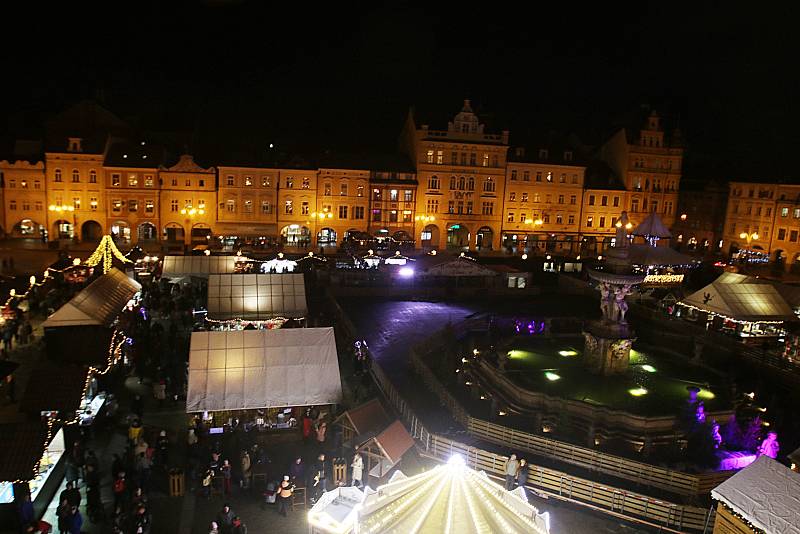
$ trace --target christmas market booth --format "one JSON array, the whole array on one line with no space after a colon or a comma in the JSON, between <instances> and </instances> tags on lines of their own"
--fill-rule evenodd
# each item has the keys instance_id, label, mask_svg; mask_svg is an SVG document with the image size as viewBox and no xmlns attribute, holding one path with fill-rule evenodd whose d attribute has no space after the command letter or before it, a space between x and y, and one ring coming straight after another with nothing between
<instances>
[{"instance_id":1,"label":"christmas market booth","mask_svg":"<svg viewBox=\"0 0 800 534\"><path fill-rule=\"evenodd\" d=\"M375 480L379 481L385 478L394 468L398 467L405 453L414 447L414 440L400 421L396 420L392 424L371 436L361 435L357 442L357 451L366 457L366 472L368 476L365 481Z\"/></svg>"},{"instance_id":2,"label":"christmas market booth","mask_svg":"<svg viewBox=\"0 0 800 534\"><path fill-rule=\"evenodd\" d=\"M332 327L314 328L212 331L192 333L190 348L187 405L187 413L200 413L216 434L240 422L248 430L293 429L298 427L302 407L331 405L339 403L342 397L342 391L334 331Z\"/></svg>"},{"instance_id":3,"label":"christmas market booth","mask_svg":"<svg viewBox=\"0 0 800 534\"><path fill-rule=\"evenodd\" d=\"M206 255L180 256L168 255L163 258L161 274L162 278L167 278L173 281L190 281L192 277L197 278L206 279L213 274L232 274L237 272L237 262L241 262L243 258L239 256L232 255L220 256Z\"/></svg>"},{"instance_id":4,"label":"christmas market booth","mask_svg":"<svg viewBox=\"0 0 800 534\"><path fill-rule=\"evenodd\" d=\"M254 274L210 275L208 283L208 312L207 321L213 325L223 323L250 324L257 328L279 328L288 318L303 322L308 312L305 288L304 275L300 273L286 273L284 274Z\"/></svg>"},{"instance_id":5,"label":"christmas market booth","mask_svg":"<svg viewBox=\"0 0 800 534\"><path fill-rule=\"evenodd\" d=\"M334 425L338 425L342 430L342 439L345 444L365 443L366 438L359 440L359 436L366 436L370 434L374 435L388 426L391 421L391 419L378 398L374 399L346 411L333 422Z\"/></svg>"},{"instance_id":6,"label":"christmas market booth","mask_svg":"<svg viewBox=\"0 0 800 534\"><path fill-rule=\"evenodd\" d=\"M488 477L484 471L478 472L466 466L461 456L454 456L449 462L409 478L400 471L395 471L388 482L373 490L368 485L362 492L354 488L337 488L324 494L314 505L308 514L309 534L331 534L399 532L424 532L469 534L494 532L508 534L522 533L549 534L549 513L541 513L528 502L523 487L509 492Z\"/></svg>"},{"instance_id":7,"label":"christmas market booth","mask_svg":"<svg viewBox=\"0 0 800 534\"><path fill-rule=\"evenodd\" d=\"M800 534L800 474L793 471L766 455L762 455L754 462L712 490L711 495L717 503L715 523L713 529L713 534L733 534L759 532L770 534Z\"/></svg>"},{"instance_id":8,"label":"christmas market booth","mask_svg":"<svg viewBox=\"0 0 800 534\"><path fill-rule=\"evenodd\" d=\"M17 508L15 500L20 500L25 494L29 494L37 516L42 514L60 485L63 471L62 459L66 449L63 430L40 420L35 421L11 423L0 426L0 501L0 523L7 526L16 524Z\"/></svg>"},{"instance_id":9,"label":"christmas market booth","mask_svg":"<svg viewBox=\"0 0 800 534\"><path fill-rule=\"evenodd\" d=\"M109 359L109 347L114 331L114 324L119 314L141 289L141 285L117 269L112 268L106 273L99 277L47 318L43 325L47 353L50 359L57 361L93 365L105 370Z\"/></svg>"},{"instance_id":10,"label":"christmas market booth","mask_svg":"<svg viewBox=\"0 0 800 534\"><path fill-rule=\"evenodd\" d=\"M718 277L715 281L680 301L678 315L714 330L732 334L751 342L772 338L783 337L787 323L797 321L797 316L789 299L794 293L785 291L781 284L776 284L752 277L727 272Z\"/></svg>"}]
</instances>

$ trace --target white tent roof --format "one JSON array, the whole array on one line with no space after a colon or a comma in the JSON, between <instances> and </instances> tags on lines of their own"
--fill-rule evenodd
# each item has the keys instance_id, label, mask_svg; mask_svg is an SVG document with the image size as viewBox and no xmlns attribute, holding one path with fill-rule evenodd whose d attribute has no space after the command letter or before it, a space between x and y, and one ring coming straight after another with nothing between
<instances>
[{"instance_id":1,"label":"white tent roof","mask_svg":"<svg viewBox=\"0 0 800 534\"><path fill-rule=\"evenodd\" d=\"M364 498L364 494L360 489L350 486L343 486L324 493L308 513L308 521L314 525L333 532L344 534L351 531L357 520L357 508Z\"/></svg>"},{"instance_id":2,"label":"white tent roof","mask_svg":"<svg viewBox=\"0 0 800 534\"><path fill-rule=\"evenodd\" d=\"M659 216L656 212L651 212L640 224L636 226L631 233L636 236L652 236L662 238L670 238L671 234L664 224Z\"/></svg>"},{"instance_id":3,"label":"white tent roof","mask_svg":"<svg viewBox=\"0 0 800 534\"><path fill-rule=\"evenodd\" d=\"M332 404L340 401L342 394L337 353L333 327L320 328L197 332L192 333L190 350L187 412L211 411Z\"/></svg>"},{"instance_id":4,"label":"white tent roof","mask_svg":"<svg viewBox=\"0 0 800 534\"><path fill-rule=\"evenodd\" d=\"M308 312L305 291L304 277L302 273L285 273L283 274L255 274L209 275L208 294L208 307L209 317L216 319L242 318L247 319L267 319L280 316L289 317L305 317Z\"/></svg>"},{"instance_id":5,"label":"white tent roof","mask_svg":"<svg viewBox=\"0 0 800 534\"><path fill-rule=\"evenodd\" d=\"M163 258L162 271L162 276L172 278L188 276L206 277L211 274L230 274L235 272L235 264L238 257L233 255L229 256L213 256L198 255L194 256L166 256Z\"/></svg>"},{"instance_id":6,"label":"white tent roof","mask_svg":"<svg viewBox=\"0 0 800 534\"><path fill-rule=\"evenodd\" d=\"M795 473L773 459L762 455L754 462L712 490L712 497L722 502L736 513L744 517L755 526L768 534L800 534L800 474Z\"/></svg>"},{"instance_id":7,"label":"white tent roof","mask_svg":"<svg viewBox=\"0 0 800 534\"><path fill-rule=\"evenodd\" d=\"M116 268L112 268L109 272L99 277L46 319L42 326L46 328L73 326L110 326L126 304L141 288L140 284Z\"/></svg>"},{"instance_id":8,"label":"white tent roof","mask_svg":"<svg viewBox=\"0 0 800 534\"><path fill-rule=\"evenodd\" d=\"M796 318L792 309L774 285L762 283L742 283L737 279L731 279L732 284L718 279L679 302L681 304L726 317L742 321L781 321L792 320Z\"/></svg>"}]
</instances>

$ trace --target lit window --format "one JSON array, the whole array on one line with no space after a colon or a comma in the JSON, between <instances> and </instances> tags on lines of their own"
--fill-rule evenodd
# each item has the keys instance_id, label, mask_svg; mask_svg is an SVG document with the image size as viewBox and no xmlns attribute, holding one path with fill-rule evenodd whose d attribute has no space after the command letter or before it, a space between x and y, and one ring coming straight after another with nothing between
<instances>
[{"instance_id":1,"label":"lit window","mask_svg":"<svg viewBox=\"0 0 800 534\"><path fill-rule=\"evenodd\" d=\"M586 226L588 227L592 227L593 225L593 218L592 216L588 216Z\"/></svg>"},{"instance_id":2,"label":"lit window","mask_svg":"<svg viewBox=\"0 0 800 534\"><path fill-rule=\"evenodd\" d=\"M90 210L93 211L97 211L98 205L98 201L96 197L90 197Z\"/></svg>"},{"instance_id":3,"label":"lit window","mask_svg":"<svg viewBox=\"0 0 800 534\"><path fill-rule=\"evenodd\" d=\"M131 212L137 212L138 210L138 201L136 200L128 200L128 211Z\"/></svg>"},{"instance_id":4,"label":"lit window","mask_svg":"<svg viewBox=\"0 0 800 534\"><path fill-rule=\"evenodd\" d=\"M293 213L293 201L291 200L286 200L285 203L285 214L290 215L294 214Z\"/></svg>"},{"instance_id":5,"label":"lit window","mask_svg":"<svg viewBox=\"0 0 800 534\"><path fill-rule=\"evenodd\" d=\"M307 177L303 177L302 182L302 189L309 189L310 187L310 179Z\"/></svg>"},{"instance_id":6,"label":"lit window","mask_svg":"<svg viewBox=\"0 0 800 534\"><path fill-rule=\"evenodd\" d=\"M145 212L149 214L150 214L154 213L154 201L152 200L146 200L145 203Z\"/></svg>"},{"instance_id":7,"label":"lit window","mask_svg":"<svg viewBox=\"0 0 800 534\"><path fill-rule=\"evenodd\" d=\"M270 202L266 200L262 200L261 205L261 213L264 214L270 214L272 210L272 208Z\"/></svg>"},{"instance_id":8,"label":"lit window","mask_svg":"<svg viewBox=\"0 0 800 534\"><path fill-rule=\"evenodd\" d=\"M112 211L115 213L120 213L122 209L123 202L119 199L116 199L112 200Z\"/></svg>"},{"instance_id":9,"label":"lit window","mask_svg":"<svg viewBox=\"0 0 800 534\"><path fill-rule=\"evenodd\" d=\"M398 190L393 189L391 190L390 191L390 201L394 202L398 201Z\"/></svg>"},{"instance_id":10,"label":"lit window","mask_svg":"<svg viewBox=\"0 0 800 534\"><path fill-rule=\"evenodd\" d=\"M226 201L226 210L230 213L235 213L236 209L236 205L235 201L236 200L230 199Z\"/></svg>"},{"instance_id":11,"label":"lit window","mask_svg":"<svg viewBox=\"0 0 800 534\"><path fill-rule=\"evenodd\" d=\"M112 181L111 185L114 186L120 186L121 180L121 175L117 173L113 173L115 174L112 174Z\"/></svg>"},{"instance_id":12,"label":"lit window","mask_svg":"<svg viewBox=\"0 0 800 534\"><path fill-rule=\"evenodd\" d=\"M348 184L346 183L341 183L340 186L340 196L347 196L348 194Z\"/></svg>"},{"instance_id":13,"label":"lit window","mask_svg":"<svg viewBox=\"0 0 800 534\"><path fill-rule=\"evenodd\" d=\"M301 215L308 215L309 213L309 204L307 201L303 201L302 203L301 201Z\"/></svg>"},{"instance_id":14,"label":"lit window","mask_svg":"<svg viewBox=\"0 0 800 534\"><path fill-rule=\"evenodd\" d=\"M357 186L357 196L359 197L363 197L364 191L364 186L359 186L361 185Z\"/></svg>"},{"instance_id":15,"label":"lit window","mask_svg":"<svg viewBox=\"0 0 800 534\"><path fill-rule=\"evenodd\" d=\"M144 180L144 186L147 187L153 187L154 183L154 180L153 175L145 175Z\"/></svg>"},{"instance_id":16,"label":"lit window","mask_svg":"<svg viewBox=\"0 0 800 534\"><path fill-rule=\"evenodd\" d=\"M245 176L245 186L252 186L253 184L253 180L252 176Z\"/></svg>"},{"instance_id":17,"label":"lit window","mask_svg":"<svg viewBox=\"0 0 800 534\"><path fill-rule=\"evenodd\" d=\"M244 201L244 212L247 213L253 213L253 201L249 199L245 200Z\"/></svg>"},{"instance_id":18,"label":"lit window","mask_svg":"<svg viewBox=\"0 0 800 534\"><path fill-rule=\"evenodd\" d=\"M331 196L331 193L332 187L331 183L325 183L324 186L324 196Z\"/></svg>"},{"instance_id":19,"label":"lit window","mask_svg":"<svg viewBox=\"0 0 800 534\"><path fill-rule=\"evenodd\" d=\"M128 178L128 185L129 187L133 187L138 186L138 179L137 175L133 174L130 174Z\"/></svg>"}]
</instances>

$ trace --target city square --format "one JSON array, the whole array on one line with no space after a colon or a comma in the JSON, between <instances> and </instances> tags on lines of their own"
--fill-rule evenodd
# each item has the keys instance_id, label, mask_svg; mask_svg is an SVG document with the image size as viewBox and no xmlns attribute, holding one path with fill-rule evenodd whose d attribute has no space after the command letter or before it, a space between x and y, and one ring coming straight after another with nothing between
<instances>
[{"instance_id":1,"label":"city square","mask_svg":"<svg viewBox=\"0 0 800 534\"><path fill-rule=\"evenodd\" d=\"M208 0L186 5L139 6L101 29L91 28L82 6L41 17L50 59L25 46L23 24L6 31L13 66L0 110L0 533L134 534L383 533L629 533L800 534L800 182L791 176L794 139L786 35L757 25L758 14L698 7L691 17L665 6L648 5L615 14L597 5L576 11L557 5L504 14L407 5L299 7L238 0ZM31 20L30 6L8 6L7 21ZM530 25L533 19L559 25L560 35Z\"/></svg>"}]
</instances>

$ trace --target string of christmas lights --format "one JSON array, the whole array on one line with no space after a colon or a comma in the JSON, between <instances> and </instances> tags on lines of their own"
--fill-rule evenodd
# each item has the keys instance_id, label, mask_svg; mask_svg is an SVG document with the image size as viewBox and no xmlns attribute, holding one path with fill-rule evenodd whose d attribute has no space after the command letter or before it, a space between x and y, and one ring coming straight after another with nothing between
<instances>
[{"instance_id":1,"label":"string of christmas lights","mask_svg":"<svg viewBox=\"0 0 800 534\"><path fill-rule=\"evenodd\" d=\"M112 259L115 257L123 263L134 263L122 254L116 246L110 235L104 235L98 246L95 250L84 263L92 267L97 266L102 260L103 264L103 274L107 273L112 268Z\"/></svg>"}]
</instances>

